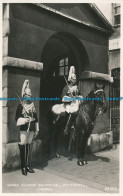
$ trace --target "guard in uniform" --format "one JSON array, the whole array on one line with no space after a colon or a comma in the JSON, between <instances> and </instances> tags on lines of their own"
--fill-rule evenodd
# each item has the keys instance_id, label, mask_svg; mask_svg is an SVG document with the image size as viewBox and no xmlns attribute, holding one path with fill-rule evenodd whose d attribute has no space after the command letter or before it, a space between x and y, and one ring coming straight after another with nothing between
<instances>
[{"instance_id":1,"label":"guard in uniform","mask_svg":"<svg viewBox=\"0 0 123 196\"><path fill-rule=\"evenodd\" d=\"M66 80L67 85L64 88L61 96L62 100L62 104L57 104L52 107L52 112L53 110L54 114L58 115L58 116L55 121L56 123L57 121L61 115L65 113L69 114L69 116L67 124L64 132L66 133L64 134L67 134L68 128L68 126L69 128L72 121L72 118L70 117L74 117L74 113L75 115L79 109L79 106L82 101L82 97L79 92L78 88L76 84L76 79L75 68L76 67L72 66L70 68L68 79L68 83Z\"/></svg>"},{"instance_id":2,"label":"guard in uniform","mask_svg":"<svg viewBox=\"0 0 123 196\"><path fill-rule=\"evenodd\" d=\"M38 135L39 129L38 120L34 104L29 98L31 98L32 95L31 90L29 87L29 80L25 80L22 89L22 97L26 98L22 101L20 99L20 103L17 108L16 112L16 116L15 118L16 122L16 126L20 126L20 141L18 144L20 152L21 164L22 175L27 175L27 172L34 173L34 171L31 167L31 161L32 149L32 145L31 145L34 138L35 137Z\"/></svg>"},{"instance_id":3,"label":"guard in uniform","mask_svg":"<svg viewBox=\"0 0 123 196\"><path fill-rule=\"evenodd\" d=\"M80 101L82 100L77 98L82 98L82 97L79 92L78 87L76 84L76 79L75 68L76 67L72 66L70 68L68 79L69 84L68 82L67 84L64 88L62 94L62 101L64 104L65 110L69 115L69 116L64 132L64 134L68 134L68 129L71 128L72 124L74 124L75 118L75 116L78 110L79 110L79 106L82 101ZM68 98L68 101L64 99L66 98L64 97Z\"/></svg>"}]
</instances>

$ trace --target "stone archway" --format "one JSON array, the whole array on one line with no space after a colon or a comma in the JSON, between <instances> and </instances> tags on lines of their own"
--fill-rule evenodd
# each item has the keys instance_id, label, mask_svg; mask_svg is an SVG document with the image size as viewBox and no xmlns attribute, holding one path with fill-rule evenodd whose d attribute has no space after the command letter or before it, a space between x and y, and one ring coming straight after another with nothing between
<instances>
[{"instance_id":1,"label":"stone archway","mask_svg":"<svg viewBox=\"0 0 123 196\"><path fill-rule=\"evenodd\" d=\"M44 66L44 70L45 76L49 75L51 74L53 69L54 69L53 65L51 65L54 61L54 60L58 58L60 59L60 56L65 56L69 55L71 65L74 65L76 70L76 74L78 75L78 78L84 70L86 66L86 70L90 65L89 58L85 49L81 42L76 37L71 34L65 32L61 32L59 33L53 34L48 40L46 43L42 52L41 58L41 62L43 62ZM73 59L73 63L72 61Z\"/></svg>"},{"instance_id":2,"label":"stone archway","mask_svg":"<svg viewBox=\"0 0 123 196\"><path fill-rule=\"evenodd\" d=\"M63 88L66 84L65 80L63 76L65 75L66 79L67 79L68 74L70 65L71 66L75 66L76 73L78 81L77 80L78 83L82 72L84 71L85 67L87 67L91 64L89 64L89 59L85 49L79 40L74 36L70 34L62 32L63 33L58 33L54 34L49 38L44 47L41 57L41 62L43 62L44 68L43 75L41 83L41 92L40 97L58 97L60 98ZM60 102L56 101L51 101L53 102L47 101L43 101L45 102L40 102L40 122L41 136L43 139L45 152L43 153L46 154L48 144L47 144L50 132L48 125L48 116L49 110L51 110L52 105L53 105ZM60 74L60 61L64 60L65 63L65 59L68 59L67 63L69 63L64 66L64 74ZM66 75L65 70L68 65L68 69Z\"/></svg>"}]
</instances>

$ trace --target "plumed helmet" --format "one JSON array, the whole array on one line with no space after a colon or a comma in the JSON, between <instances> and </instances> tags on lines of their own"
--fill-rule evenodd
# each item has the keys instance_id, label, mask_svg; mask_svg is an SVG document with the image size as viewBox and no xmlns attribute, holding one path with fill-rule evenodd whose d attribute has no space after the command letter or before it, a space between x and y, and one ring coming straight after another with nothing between
<instances>
[{"instance_id":1,"label":"plumed helmet","mask_svg":"<svg viewBox=\"0 0 123 196\"><path fill-rule=\"evenodd\" d=\"M32 95L31 90L29 86L29 80L25 80L22 87L22 96L23 98L26 94L27 95L31 96Z\"/></svg>"},{"instance_id":2,"label":"plumed helmet","mask_svg":"<svg viewBox=\"0 0 123 196\"><path fill-rule=\"evenodd\" d=\"M68 81L71 81L71 79L76 79L75 68L76 67L72 66L70 68L68 79Z\"/></svg>"}]
</instances>

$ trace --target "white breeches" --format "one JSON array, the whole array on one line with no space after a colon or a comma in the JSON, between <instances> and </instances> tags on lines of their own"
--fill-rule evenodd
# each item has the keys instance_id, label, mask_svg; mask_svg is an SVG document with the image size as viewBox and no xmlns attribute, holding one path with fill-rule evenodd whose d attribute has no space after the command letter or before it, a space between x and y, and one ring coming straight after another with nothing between
<instances>
[{"instance_id":1,"label":"white breeches","mask_svg":"<svg viewBox=\"0 0 123 196\"><path fill-rule=\"evenodd\" d=\"M68 113L76 113L79 109L79 101L77 99L76 102L72 102L71 104L66 104L65 106L67 114Z\"/></svg>"},{"instance_id":2,"label":"white breeches","mask_svg":"<svg viewBox=\"0 0 123 196\"><path fill-rule=\"evenodd\" d=\"M34 131L29 132L25 131L20 131L20 144L23 145L27 144L31 144L34 136Z\"/></svg>"}]
</instances>

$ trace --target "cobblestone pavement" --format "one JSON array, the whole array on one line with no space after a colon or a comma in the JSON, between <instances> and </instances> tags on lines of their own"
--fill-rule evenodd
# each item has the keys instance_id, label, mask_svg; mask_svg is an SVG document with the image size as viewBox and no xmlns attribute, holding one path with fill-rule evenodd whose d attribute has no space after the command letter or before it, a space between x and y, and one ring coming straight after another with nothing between
<instances>
[{"instance_id":1,"label":"cobblestone pavement","mask_svg":"<svg viewBox=\"0 0 123 196\"><path fill-rule=\"evenodd\" d=\"M39 167L35 168L36 174L29 174L26 177L21 175L20 170L3 174L3 192L6 193L12 192L15 193L27 192L38 193L53 193L51 192L66 193L72 192L75 193L99 193L103 192L108 193L118 193L119 185L119 147L119 146L115 149L100 152L85 156L87 157L88 163L87 165L81 167L77 165L77 160L75 157L72 161L68 161L68 157L62 157L59 159L55 158L49 161L48 166L43 170Z\"/></svg>"}]
</instances>

